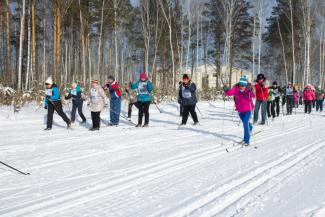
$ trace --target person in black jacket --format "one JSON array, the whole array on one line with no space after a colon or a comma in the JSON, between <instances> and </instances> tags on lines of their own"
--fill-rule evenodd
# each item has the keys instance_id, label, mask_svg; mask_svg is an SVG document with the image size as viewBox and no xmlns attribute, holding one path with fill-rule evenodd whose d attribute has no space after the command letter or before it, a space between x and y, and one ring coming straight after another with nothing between
<instances>
[{"instance_id":1,"label":"person in black jacket","mask_svg":"<svg viewBox=\"0 0 325 217\"><path fill-rule=\"evenodd\" d=\"M82 124L86 122L86 119L84 115L82 110L83 106L82 92L80 87L77 83L73 83L72 86L72 88L69 92L65 97L66 100L71 99L72 99L72 104L71 119L71 123L74 123L75 121L75 117L76 111L78 108L78 111L79 115L82 120Z\"/></svg>"},{"instance_id":2,"label":"person in black jacket","mask_svg":"<svg viewBox=\"0 0 325 217\"><path fill-rule=\"evenodd\" d=\"M269 88L273 90L274 96L274 100L276 111L277 118L278 116L279 118L280 110L280 100L281 90L276 81L274 81L271 87Z\"/></svg>"},{"instance_id":3,"label":"person in black jacket","mask_svg":"<svg viewBox=\"0 0 325 217\"><path fill-rule=\"evenodd\" d=\"M198 124L198 119L197 115L195 111L197 101L196 94L196 87L195 83L191 82L191 80L187 74L183 74L183 83L180 85L179 90L179 96L178 101L181 106L182 104L183 109L182 116L182 121L181 125L186 125L188 118L190 112L194 122L194 125Z\"/></svg>"}]
</instances>

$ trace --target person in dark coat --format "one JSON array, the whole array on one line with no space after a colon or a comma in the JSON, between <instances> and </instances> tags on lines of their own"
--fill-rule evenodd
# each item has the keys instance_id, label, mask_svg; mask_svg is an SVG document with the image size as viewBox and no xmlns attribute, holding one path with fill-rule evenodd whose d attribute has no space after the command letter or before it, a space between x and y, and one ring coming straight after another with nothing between
<instances>
[{"instance_id":1,"label":"person in dark coat","mask_svg":"<svg viewBox=\"0 0 325 217\"><path fill-rule=\"evenodd\" d=\"M274 81L271 87L269 88L273 90L274 98L274 103L276 112L276 116L279 117L280 111L280 98L281 90L276 81Z\"/></svg>"},{"instance_id":2,"label":"person in dark coat","mask_svg":"<svg viewBox=\"0 0 325 217\"><path fill-rule=\"evenodd\" d=\"M287 111L287 115L291 115L293 110L294 104L294 97L293 86L291 82L289 82L285 90L286 99Z\"/></svg>"},{"instance_id":3,"label":"person in dark coat","mask_svg":"<svg viewBox=\"0 0 325 217\"><path fill-rule=\"evenodd\" d=\"M66 100L72 99L72 103L71 118L71 123L74 123L75 121L76 110L78 109L78 113L81 119L82 119L82 123L86 123L86 119L83 113L82 108L83 110L83 105L82 92L80 87L77 83L73 83L72 85L72 89L69 92L65 97Z\"/></svg>"},{"instance_id":4,"label":"person in dark coat","mask_svg":"<svg viewBox=\"0 0 325 217\"><path fill-rule=\"evenodd\" d=\"M191 82L191 80L187 74L183 74L183 81L179 88L179 94L178 101L181 106L182 104L183 109L182 116L182 121L181 125L186 125L188 118L188 117L190 113L192 117L194 122L194 125L198 124L198 119L197 114L195 110L197 101L196 92L196 87L195 83Z\"/></svg>"},{"instance_id":5,"label":"person in dark coat","mask_svg":"<svg viewBox=\"0 0 325 217\"><path fill-rule=\"evenodd\" d=\"M70 128L71 124L71 122L67 116L64 112L62 106L59 89L55 83L53 83L52 79L48 78L45 83L46 87L44 104L44 108L48 110L47 119L47 126L44 130L48 131L52 129L53 121L53 116L55 110L59 116L64 120L67 125L67 128Z\"/></svg>"}]
</instances>

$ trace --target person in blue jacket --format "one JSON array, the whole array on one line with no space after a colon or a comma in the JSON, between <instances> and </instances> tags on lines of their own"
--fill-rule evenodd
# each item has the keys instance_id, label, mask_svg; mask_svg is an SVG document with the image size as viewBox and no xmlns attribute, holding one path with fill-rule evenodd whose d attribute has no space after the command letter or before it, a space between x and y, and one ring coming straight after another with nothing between
<instances>
[{"instance_id":1,"label":"person in blue jacket","mask_svg":"<svg viewBox=\"0 0 325 217\"><path fill-rule=\"evenodd\" d=\"M191 82L191 80L187 74L183 74L183 81L179 88L179 93L178 102L183 108L182 117L182 121L181 125L186 125L188 118L188 117L190 113L192 117L194 122L194 125L197 125L199 123L196 111L195 110L197 101L196 92L196 87L195 83Z\"/></svg>"},{"instance_id":2,"label":"person in blue jacket","mask_svg":"<svg viewBox=\"0 0 325 217\"><path fill-rule=\"evenodd\" d=\"M78 111L79 115L82 120L82 124L86 122L86 119L84 115L83 114L83 110L82 112L83 106L82 91L79 85L80 84L74 83L72 84L72 88L69 92L65 97L66 100L71 99L72 99L72 103L71 118L71 123L74 123L75 121L76 110L78 109Z\"/></svg>"},{"instance_id":3,"label":"person in blue jacket","mask_svg":"<svg viewBox=\"0 0 325 217\"><path fill-rule=\"evenodd\" d=\"M121 95L122 97L121 91L119 87L118 83L113 76L110 76L109 75L107 84L105 85L103 89L108 91L109 92L110 100L110 123L107 125L112 126L117 126L119 125L119 121L121 109Z\"/></svg>"},{"instance_id":4,"label":"person in blue jacket","mask_svg":"<svg viewBox=\"0 0 325 217\"><path fill-rule=\"evenodd\" d=\"M48 78L45 83L46 87L45 95L44 108L48 110L47 119L47 127L43 130L50 130L52 129L53 121L53 116L55 110L60 117L66 122L67 126L67 128L70 128L71 122L67 116L63 111L62 104L61 102L59 89L55 83L53 83L52 79Z\"/></svg>"},{"instance_id":5,"label":"person in blue jacket","mask_svg":"<svg viewBox=\"0 0 325 217\"><path fill-rule=\"evenodd\" d=\"M152 82L149 81L148 78L147 74L144 72L140 74L140 81L131 83L131 89L136 91L137 93L137 103L139 111L138 116L138 123L136 127L148 127L149 123L149 109L152 98L151 94L153 90L153 86ZM143 116L144 115L145 117L145 121L143 126L142 126Z\"/></svg>"}]
</instances>

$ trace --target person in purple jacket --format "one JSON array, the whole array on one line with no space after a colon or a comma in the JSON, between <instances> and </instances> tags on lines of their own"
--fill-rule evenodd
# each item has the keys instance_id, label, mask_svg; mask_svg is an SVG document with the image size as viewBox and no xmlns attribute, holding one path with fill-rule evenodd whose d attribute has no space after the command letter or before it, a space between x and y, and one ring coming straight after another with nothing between
<instances>
[{"instance_id":1,"label":"person in purple jacket","mask_svg":"<svg viewBox=\"0 0 325 217\"><path fill-rule=\"evenodd\" d=\"M244 130L244 137L243 144L247 147L250 143L250 134L253 130L253 126L250 122L250 118L254 109L253 99L255 96L254 91L253 93L252 87L248 80L246 76L244 76L240 78L240 80L233 88L229 89L230 88L225 88L225 94L228 96L235 96L235 107L239 114L239 116L243 124Z\"/></svg>"}]
</instances>

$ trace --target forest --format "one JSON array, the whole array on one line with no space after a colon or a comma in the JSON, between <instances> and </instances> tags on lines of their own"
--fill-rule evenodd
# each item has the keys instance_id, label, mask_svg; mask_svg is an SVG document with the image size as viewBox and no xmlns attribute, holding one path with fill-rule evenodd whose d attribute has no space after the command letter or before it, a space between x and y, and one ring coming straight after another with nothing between
<instances>
[{"instance_id":1,"label":"forest","mask_svg":"<svg viewBox=\"0 0 325 217\"><path fill-rule=\"evenodd\" d=\"M190 72L191 77L199 66L214 66L217 89L231 82L232 68L236 67L251 71L254 77L259 73L263 73L271 80L278 80L283 86L290 81L301 86L310 83L324 86L325 48L325 1L320 0L153 0L0 0L0 85L18 93L44 88L44 80L50 76L63 88L69 86L73 81L77 81L87 90L92 79L98 79L104 83L108 75L114 75L121 85L135 79L141 71L147 72L155 87L166 94L176 90L181 74ZM226 73L221 72L221 66L226 66Z\"/></svg>"}]
</instances>

